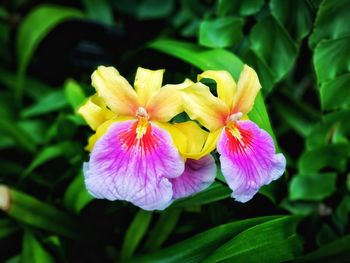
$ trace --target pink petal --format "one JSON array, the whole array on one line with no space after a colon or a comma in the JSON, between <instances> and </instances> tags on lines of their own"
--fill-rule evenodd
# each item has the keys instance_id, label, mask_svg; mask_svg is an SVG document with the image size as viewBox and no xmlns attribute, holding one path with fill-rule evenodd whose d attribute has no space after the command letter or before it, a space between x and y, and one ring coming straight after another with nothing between
<instances>
[{"instance_id":1,"label":"pink petal","mask_svg":"<svg viewBox=\"0 0 350 263\"><path fill-rule=\"evenodd\" d=\"M198 160L191 159L187 159L185 163L185 170L182 175L176 178L170 179L173 187L173 199L181 198L192 195L206 188L211 185L214 181L216 174L216 167L214 159L211 155L207 155Z\"/></svg>"},{"instance_id":2,"label":"pink petal","mask_svg":"<svg viewBox=\"0 0 350 263\"><path fill-rule=\"evenodd\" d=\"M278 179L284 172L286 165L285 157L280 153L275 155L275 150L274 143L270 135L265 131L261 129L253 122L247 120L237 122L237 127L242 137L240 140L235 137L229 132L228 128L224 129L218 141L217 150L221 154L220 158L222 171L230 188L233 190L232 197L241 202L247 202L256 194L261 186L269 184L273 180Z\"/></svg>"},{"instance_id":3,"label":"pink petal","mask_svg":"<svg viewBox=\"0 0 350 263\"><path fill-rule=\"evenodd\" d=\"M164 209L170 204L173 194L172 186L168 178L173 178L181 175L184 170L184 162L174 145L169 134L154 124L149 124L145 135L140 139L136 139L136 131L137 121L126 121L113 124L109 129L96 143L91 153L89 162L84 165L85 182L88 190L96 198L112 200L126 200L146 210Z\"/></svg>"}]
</instances>

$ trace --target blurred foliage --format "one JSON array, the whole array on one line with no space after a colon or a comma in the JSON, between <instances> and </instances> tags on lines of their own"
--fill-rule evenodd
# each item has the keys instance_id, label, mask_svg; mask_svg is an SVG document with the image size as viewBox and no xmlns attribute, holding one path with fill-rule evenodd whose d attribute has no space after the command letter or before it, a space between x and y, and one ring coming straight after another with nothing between
<instances>
[{"instance_id":1,"label":"blurred foliage","mask_svg":"<svg viewBox=\"0 0 350 263\"><path fill-rule=\"evenodd\" d=\"M0 185L0 234L0 261L15 262L182 262L350 262L350 227L349 223L350 203L350 136L350 28L347 23L350 12L350 2L346 0L254 0L244 1L216 0L117 0L47 1L16 0L2 2L0 6ZM132 82L137 66L166 69L165 82L180 82L185 77L196 78L196 74L205 69L225 69L237 78L243 63L253 66L257 71L263 87L262 94L258 97L250 118L275 137L280 151L286 155L288 168L283 178L263 188L253 200L245 204L234 202L219 171L215 183L204 191L192 197L179 200L163 212L144 212L127 203L95 200L86 192L81 171L83 162L88 159L88 153L84 150L90 131L75 112L88 95L92 94L89 76L99 64L114 65Z\"/></svg>"}]
</instances>

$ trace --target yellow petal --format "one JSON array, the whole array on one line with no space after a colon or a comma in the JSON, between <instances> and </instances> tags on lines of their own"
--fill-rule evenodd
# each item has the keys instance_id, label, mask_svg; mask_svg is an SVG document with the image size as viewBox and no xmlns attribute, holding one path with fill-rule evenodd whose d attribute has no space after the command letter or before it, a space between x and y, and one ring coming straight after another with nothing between
<instances>
[{"instance_id":1,"label":"yellow petal","mask_svg":"<svg viewBox=\"0 0 350 263\"><path fill-rule=\"evenodd\" d=\"M246 115L253 107L256 96L261 88L258 77L255 71L250 67L245 64L242 72L241 72L239 80L237 85L237 89L236 102L234 103L232 112L241 112Z\"/></svg>"},{"instance_id":2,"label":"yellow petal","mask_svg":"<svg viewBox=\"0 0 350 263\"><path fill-rule=\"evenodd\" d=\"M92 75L92 85L96 90L98 94L104 101L111 110L118 115L125 116L134 116L138 107L137 95L134 89L130 85L126 79L120 75L118 71L113 67L108 67L100 66Z\"/></svg>"},{"instance_id":3,"label":"yellow petal","mask_svg":"<svg viewBox=\"0 0 350 263\"><path fill-rule=\"evenodd\" d=\"M106 106L103 102L103 100L96 95L94 95L87 100L85 104L84 104L78 109L78 113L83 116L83 117L88 125L94 130L100 125L104 122L111 118L115 117L115 114L106 108Z\"/></svg>"},{"instance_id":4,"label":"yellow petal","mask_svg":"<svg viewBox=\"0 0 350 263\"><path fill-rule=\"evenodd\" d=\"M88 141L88 145L85 148L86 150L91 152L97 140L104 135L111 125L117 122L127 121L132 119L134 118L128 117L116 117L112 119L106 121L97 128L95 134L89 137Z\"/></svg>"},{"instance_id":5,"label":"yellow petal","mask_svg":"<svg viewBox=\"0 0 350 263\"><path fill-rule=\"evenodd\" d=\"M139 99L140 105L145 106L149 101L160 89L161 88L164 71L165 70L153 70L145 69L141 67L140 66L137 70L134 83L134 86Z\"/></svg>"},{"instance_id":6,"label":"yellow petal","mask_svg":"<svg viewBox=\"0 0 350 263\"><path fill-rule=\"evenodd\" d=\"M208 135L205 143L200 154L194 159L199 159L204 156L208 154L214 150L216 148L217 142L221 133L223 129L223 127L211 132L210 131Z\"/></svg>"},{"instance_id":7,"label":"yellow petal","mask_svg":"<svg viewBox=\"0 0 350 263\"><path fill-rule=\"evenodd\" d=\"M148 113L151 119L163 122L167 122L175 116L183 111L183 106L181 94L180 90L184 89L189 86L193 84L193 82L187 79L183 83L177 84L169 84L162 87L158 93L153 96L149 102L146 107Z\"/></svg>"},{"instance_id":8,"label":"yellow petal","mask_svg":"<svg viewBox=\"0 0 350 263\"><path fill-rule=\"evenodd\" d=\"M195 84L183 89L182 96L184 108L185 111L189 116L192 120L197 120L205 127L211 131L217 130L219 128L224 126L227 117L229 113L229 109L224 102L211 94L209 88L205 85L199 82L195 83Z\"/></svg>"},{"instance_id":9,"label":"yellow petal","mask_svg":"<svg viewBox=\"0 0 350 263\"><path fill-rule=\"evenodd\" d=\"M225 71L221 71L209 70L204 72L198 76L198 81L204 78L212 79L216 82L217 86L217 90L218 96L222 101L224 101L228 108L231 109L236 91L236 83L229 72Z\"/></svg>"}]
</instances>

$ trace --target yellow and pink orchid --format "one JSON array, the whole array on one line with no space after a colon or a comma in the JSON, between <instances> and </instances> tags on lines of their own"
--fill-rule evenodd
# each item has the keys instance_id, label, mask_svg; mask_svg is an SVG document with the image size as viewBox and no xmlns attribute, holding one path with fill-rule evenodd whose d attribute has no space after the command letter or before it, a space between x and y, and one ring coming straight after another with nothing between
<instances>
[{"instance_id":1,"label":"yellow and pink orchid","mask_svg":"<svg viewBox=\"0 0 350 263\"><path fill-rule=\"evenodd\" d=\"M215 145L220 156L221 170L230 188L233 190L232 197L241 202L247 202L257 193L261 186L265 185L278 178L283 174L286 166L286 161L284 155L280 153L276 154L274 143L270 135L248 119L247 115L252 109L256 96L261 88L256 72L245 64L237 84L229 73L225 71L217 71L209 70L204 72L198 76L198 80L205 78L214 80L217 85L217 91L218 97L213 96L208 87L200 82L194 84L183 89L183 103L185 112L190 116L190 118L199 122L211 132L207 139L211 140L210 144Z\"/></svg>"},{"instance_id":2,"label":"yellow and pink orchid","mask_svg":"<svg viewBox=\"0 0 350 263\"><path fill-rule=\"evenodd\" d=\"M92 75L92 85L96 90L97 94L93 95L78 111L96 133L90 138L88 148L91 152L89 162L84 164L85 183L88 190L94 197L112 200L126 200L146 210L164 209L175 199L191 195L209 186L215 180L216 168L215 163L211 155L203 154L208 134L192 121L176 124L168 124L172 118L183 111L183 105L180 90L194 83L188 80L178 85L166 85L161 87L164 70L150 70L138 67L133 89L126 79L122 77L115 68L100 66Z\"/></svg>"},{"instance_id":3,"label":"yellow and pink orchid","mask_svg":"<svg viewBox=\"0 0 350 263\"><path fill-rule=\"evenodd\" d=\"M284 156L280 153L276 154L274 143L270 135L248 119L247 114L252 108L255 98L261 87L257 76L254 70L245 65L237 84L227 71L206 71L199 75L197 84L187 79L181 84L161 86L164 70L150 70L138 67L133 88L119 73L115 68L101 66L92 74L92 85L97 91L78 111L96 133L90 137L88 148L91 152L89 161L84 164L85 183L88 190L93 196L110 200L126 200L146 210L164 209L171 204L173 200L195 194L209 186L215 180L216 166L210 152L216 148L220 155L221 169L228 184L233 191L232 195L237 201L246 202L254 196L262 185L268 184L282 175L285 169L286 163ZM210 132L205 131L193 121L178 123L169 123L172 118L184 110L192 120L196 120ZM214 96L206 85L199 81L203 78L216 80L218 97Z\"/></svg>"}]
</instances>

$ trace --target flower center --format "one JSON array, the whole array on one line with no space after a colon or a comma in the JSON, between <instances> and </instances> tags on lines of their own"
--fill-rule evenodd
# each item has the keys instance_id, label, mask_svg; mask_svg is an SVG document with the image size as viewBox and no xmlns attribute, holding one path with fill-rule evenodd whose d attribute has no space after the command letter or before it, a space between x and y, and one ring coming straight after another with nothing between
<instances>
[{"instance_id":1,"label":"flower center","mask_svg":"<svg viewBox=\"0 0 350 263\"><path fill-rule=\"evenodd\" d=\"M138 119L138 121L136 129L136 138L139 139L140 139L146 134L149 123L148 122L149 117L145 108L141 107L139 107L136 112L136 116Z\"/></svg>"},{"instance_id":2,"label":"flower center","mask_svg":"<svg viewBox=\"0 0 350 263\"><path fill-rule=\"evenodd\" d=\"M227 131L229 131L231 135L237 139L240 143L242 140L242 136L240 131L238 128L237 120L238 122L243 116L242 112L238 112L229 116L226 121L226 127Z\"/></svg>"}]
</instances>

